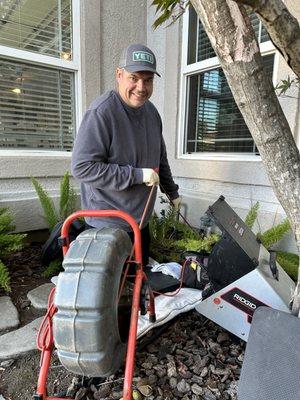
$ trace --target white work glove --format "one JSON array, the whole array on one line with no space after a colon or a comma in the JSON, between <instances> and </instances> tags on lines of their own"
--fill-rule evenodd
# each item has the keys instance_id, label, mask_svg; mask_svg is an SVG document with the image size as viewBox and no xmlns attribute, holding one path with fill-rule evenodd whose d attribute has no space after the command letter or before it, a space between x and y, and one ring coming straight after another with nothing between
<instances>
[{"instance_id":1,"label":"white work glove","mask_svg":"<svg viewBox=\"0 0 300 400\"><path fill-rule=\"evenodd\" d=\"M171 200L174 208L177 211L179 211L181 206L182 201L182 197L180 196L175 199Z\"/></svg>"},{"instance_id":2,"label":"white work glove","mask_svg":"<svg viewBox=\"0 0 300 400\"><path fill-rule=\"evenodd\" d=\"M144 183L148 186L152 186L156 184L159 184L159 175L153 169L149 168L144 168L142 169L143 177L143 183Z\"/></svg>"}]
</instances>

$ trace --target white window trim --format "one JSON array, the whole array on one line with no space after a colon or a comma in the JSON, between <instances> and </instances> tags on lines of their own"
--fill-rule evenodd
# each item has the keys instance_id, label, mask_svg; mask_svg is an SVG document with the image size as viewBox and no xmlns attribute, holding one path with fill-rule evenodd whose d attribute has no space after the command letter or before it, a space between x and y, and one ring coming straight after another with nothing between
<instances>
[{"instance_id":1,"label":"white window trim","mask_svg":"<svg viewBox=\"0 0 300 400\"><path fill-rule=\"evenodd\" d=\"M75 111L75 133L76 133L82 118L82 97L81 78L80 50L80 0L71 0L72 6L72 53L73 59L68 61L53 57L14 48L0 45L0 57L4 57L11 60L29 62L29 63L67 71L74 73ZM71 152L67 151L52 151L47 149L43 150L25 149L15 149L13 150L0 148L0 156L20 156L25 154L29 156L33 155L46 156L65 156L70 157Z\"/></svg>"},{"instance_id":2,"label":"white window trim","mask_svg":"<svg viewBox=\"0 0 300 400\"><path fill-rule=\"evenodd\" d=\"M188 53L188 43L189 13L187 9L183 16L182 37L182 48L181 67L180 88L179 111L179 138L177 148L177 159L194 160L246 161L261 162L261 157L257 155L245 153L224 153L202 152L187 154L183 153L186 127L187 122L185 116L186 114L188 93L187 92L188 87L187 86L188 77L193 74L220 67L220 64L217 57L215 57L188 65L187 63ZM271 41L268 41L260 44L260 50L263 55L274 54L274 62L272 79L274 84L275 84L278 69L279 55Z\"/></svg>"}]
</instances>

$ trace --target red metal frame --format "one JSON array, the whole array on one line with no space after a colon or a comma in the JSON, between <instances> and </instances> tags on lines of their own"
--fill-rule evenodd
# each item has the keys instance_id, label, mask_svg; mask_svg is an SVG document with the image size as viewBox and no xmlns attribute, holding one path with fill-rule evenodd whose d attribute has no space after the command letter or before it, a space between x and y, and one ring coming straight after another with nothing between
<instances>
[{"instance_id":1,"label":"red metal frame","mask_svg":"<svg viewBox=\"0 0 300 400\"><path fill-rule=\"evenodd\" d=\"M61 237L63 245L63 255L65 256L69 247L69 230L70 226L75 219L86 217L115 217L124 219L131 227L134 233L134 243L133 245L135 258L134 262L137 264L137 268L133 293L130 323L127 349L125 371L123 391L123 400L132 400L132 383L134 371L134 367L138 321L138 317L140 306L140 296L142 285L142 281L147 279L143 271L142 260L141 234L140 229L136 221L129 215L123 211L111 210L81 210L70 215L65 221L62 227L61 233ZM37 345L41 352L40 370L39 375L37 389L34 399L39 400L63 400L62 398L52 397L48 397L46 383L54 345L52 325L52 319L57 310L54 304L55 287L51 292L49 296L47 313L42 323L38 334ZM149 317L155 317L154 297L152 291L150 291Z\"/></svg>"}]
</instances>

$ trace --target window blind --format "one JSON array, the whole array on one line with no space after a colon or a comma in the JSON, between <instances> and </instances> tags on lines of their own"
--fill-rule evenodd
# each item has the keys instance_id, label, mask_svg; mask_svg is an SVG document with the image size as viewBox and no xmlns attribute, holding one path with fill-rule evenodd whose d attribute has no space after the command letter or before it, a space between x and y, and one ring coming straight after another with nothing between
<instances>
[{"instance_id":1,"label":"window blind","mask_svg":"<svg viewBox=\"0 0 300 400\"><path fill-rule=\"evenodd\" d=\"M37 0L1 0L0 5L0 44L6 46L34 52L68 60L72 58L71 0L49 0L45 1Z\"/></svg>"},{"instance_id":2,"label":"window blind","mask_svg":"<svg viewBox=\"0 0 300 400\"><path fill-rule=\"evenodd\" d=\"M74 110L74 77L73 73L23 63L0 59L0 148L20 148L62 150L71 150L75 131Z\"/></svg>"},{"instance_id":3,"label":"window blind","mask_svg":"<svg viewBox=\"0 0 300 400\"><path fill-rule=\"evenodd\" d=\"M189 77L188 82L188 88L187 131L185 146L185 153L202 152L238 152L257 153L256 146L240 112L235 102L224 74L221 68L216 68ZM270 55L263 57L264 64L270 77L272 76L274 55Z\"/></svg>"}]
</instances>

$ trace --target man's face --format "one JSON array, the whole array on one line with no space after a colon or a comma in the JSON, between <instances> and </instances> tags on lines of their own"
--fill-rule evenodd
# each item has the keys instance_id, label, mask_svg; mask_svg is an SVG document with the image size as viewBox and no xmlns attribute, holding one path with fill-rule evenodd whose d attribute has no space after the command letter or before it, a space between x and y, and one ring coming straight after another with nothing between
<instances>
[{"instance_id":1,"label":"man's face","mask_svg":"<svg viewBox=\"0 0 300 400\"><path fill-rule=\"evenodd\" d=\"M125 103L131 107L136 108L140 107L151 97L153 90L153 85L154 73L150 72L135 72L131 73L123 69L117 68L116 74L118 85L118 90L121 97Z\"/></svg>"}]
</instances>

